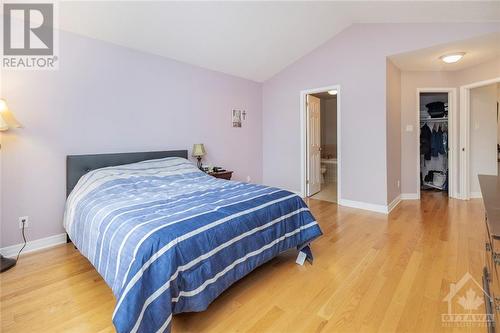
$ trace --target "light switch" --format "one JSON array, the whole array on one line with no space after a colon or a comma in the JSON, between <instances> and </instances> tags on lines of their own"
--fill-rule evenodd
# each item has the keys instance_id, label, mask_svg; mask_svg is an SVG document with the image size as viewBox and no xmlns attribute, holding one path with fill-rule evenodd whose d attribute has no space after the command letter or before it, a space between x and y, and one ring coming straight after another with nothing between
<instances>
[{"instance_id":1,"label":"light switch","mask_svg":"<svg viewBox=\"0 0 500 333\"><path fill-rule=\"evenodd\" d=\"M406 127L406 131L409 132L413 132L413 125L407 125Z\"/></svg>"}]
</instances>

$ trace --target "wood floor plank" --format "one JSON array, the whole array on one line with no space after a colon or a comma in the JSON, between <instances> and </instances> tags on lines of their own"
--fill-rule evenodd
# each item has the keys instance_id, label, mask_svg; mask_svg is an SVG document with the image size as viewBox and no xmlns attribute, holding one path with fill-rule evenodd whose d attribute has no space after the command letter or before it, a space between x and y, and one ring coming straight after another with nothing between
<instances>
[{"instance_id":1,"label":"wood floor plank","mask_svg":"<svg viewBox=\"0 0 500 333\"><path fill-rule=\"evenodd\" d=\"M173 332L250 332L312 332L484 332L484 327L448 328L443 326L440 315L448 309L443 299L449 291L449 284L458 281L467 271L480 282L484 258L484 210L480 200L461 201L448 198L440 193L423 193L420 201L403 201L388 215L341 207L328 202L311 199L307 202L325 234L312 244L315 257L314 265L299 266L295 264L296 251L289 251L265 264L229 288L203 312L175 315L173 322ZM114 332L111 320L115 300L110 290L88 261L69 244L34 253L23 255L15 268L0 275L1 332Z\"/></svg>"}]
</instances>

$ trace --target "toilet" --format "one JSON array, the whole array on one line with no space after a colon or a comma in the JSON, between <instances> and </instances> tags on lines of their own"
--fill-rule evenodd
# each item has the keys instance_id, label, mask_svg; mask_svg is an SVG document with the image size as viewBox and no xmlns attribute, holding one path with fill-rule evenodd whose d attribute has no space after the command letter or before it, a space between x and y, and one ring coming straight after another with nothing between
<instances>
[{"instance_id":1,"label":"toilet","mask_svg":"<svg viewBox=\"0 0 500 333\"><path fill-rule=\"evenodd\" d=\"M323 164L321 164L321 183L322 183L326 182L324 180L324 174L326 173L327 169L325 165Z\"/></svg>"}]
</instances>

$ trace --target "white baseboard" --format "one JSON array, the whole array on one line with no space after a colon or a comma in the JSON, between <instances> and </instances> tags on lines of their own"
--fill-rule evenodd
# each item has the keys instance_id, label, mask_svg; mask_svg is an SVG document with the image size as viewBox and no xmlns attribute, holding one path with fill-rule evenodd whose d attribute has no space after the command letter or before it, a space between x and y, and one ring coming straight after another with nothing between
<instances>
[{"instance_id":1,"label":"white baseboard","mask_svg":"<svg viewBox=\"0 0 500 333\"><path fill-rule=\"evenodd\" d=\"M482 193L480 192L470 192L470 196L468 196L472 199L477 198L482 198Z\"/></svg>"},{"instance_id":2,"label":"white baseboard","mask_svg":"<svg viewBox=\"0 0 500 333\"><path fill-rule=\"evenodd\" d=\"M338 203L340 206L344 206L354 208L366 210L385 214L389 214L401 201L401 195L398 195L392 202L387 205L381 205L362 202L344 199L340 199Z\"/></svg>"},{"instance_id":3,"label":"white baseboard","mask_svg":"<svg viewBox=\"0 0 500 333\"><path fill-rule=\"evenodd\" d=\"M47 248L66 243L66 232L61 234L55 235L27 242L26 246L23 250L22 254L36 251ZM22 243L9 246L0 249L0 253L6 257L12 257L16 256L19 251L22 247L24 243Z\"/></svg>"},{"instance_id":4,"label":"white baseboard","mask_svg":"<svg viewBox=\"0 0 500 333\"><path fill-rule=\"evenodd\" d=\"M387 207L387 213L390 213L401 201L401 195L398 195Z\"/></svg>"},{"instance_id":5,"label":"white baseboard","mask_svg":"<svg viewBox=\"0 0 500 333\"><path fill-rule=\"evenodd\" d=\"M348 207L360 209L376 212L387 214L388 212L388 206L368 203L350 200L344 199L340 199L338 202L339 205Z\"/></svg>"},{"instance_id":6,"label":"white baseboard","mask_svg":"<svg viewBox=\"0 0 500 333\"><path fill-rule=\"evenodd\" d=\"M402 193L401 196L401 200L418 200L419 198L419 197L418 193Z\"/></svg>"}]
</instances>

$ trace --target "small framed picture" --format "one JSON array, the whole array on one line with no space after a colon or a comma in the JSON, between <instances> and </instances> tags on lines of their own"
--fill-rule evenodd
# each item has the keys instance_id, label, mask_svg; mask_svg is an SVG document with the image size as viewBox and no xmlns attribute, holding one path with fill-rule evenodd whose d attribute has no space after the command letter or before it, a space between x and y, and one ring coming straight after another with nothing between
<instances>
[{"instance_id":1,"label":"small framed picture","mask_svg":"<svg viewBox=\"0 0 500 333\"><path fill-rule=\"evenodd\" d=\"M242 126L242 111L240 110L232 110L232 123L233 127L237 128L241 128Z\"/></svg>"}]
</instances>

